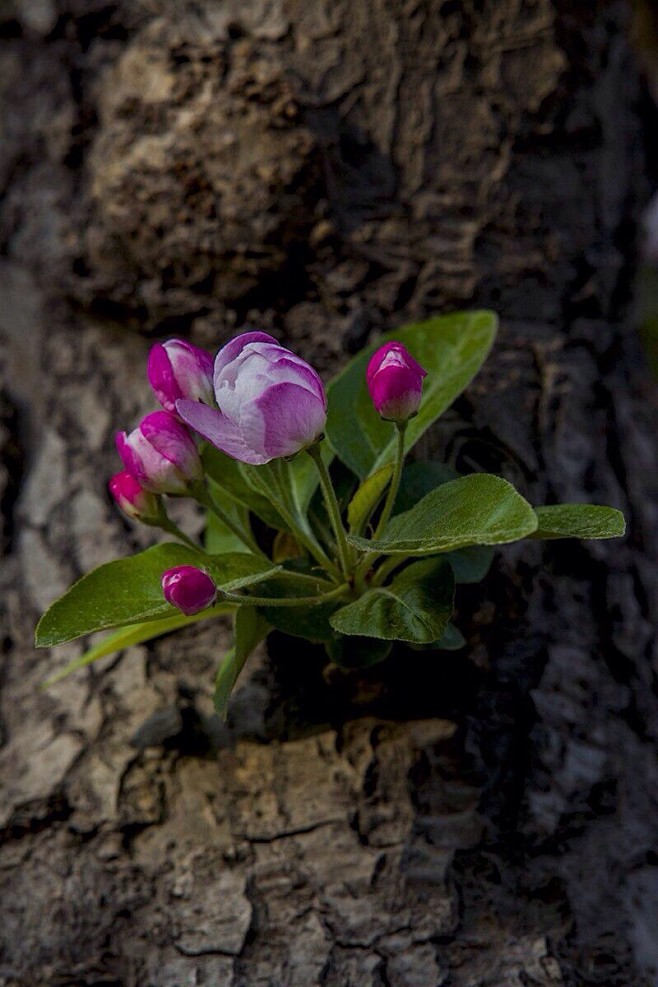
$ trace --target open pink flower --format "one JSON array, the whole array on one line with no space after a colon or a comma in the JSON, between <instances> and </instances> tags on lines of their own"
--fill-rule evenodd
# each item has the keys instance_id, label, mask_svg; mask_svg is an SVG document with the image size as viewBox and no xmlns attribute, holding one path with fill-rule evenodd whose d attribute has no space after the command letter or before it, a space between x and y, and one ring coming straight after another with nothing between
<instances>
[{"instance_id":1,"label":"open pink flower","mask_svg":"<svg viewBox=\"0 0 658 987\"><path fill-rule=\"evenodd\" d=\"M111 494L118 506L128 517L148 523L161 517L162 511L159 499L156 495L144 489L128 471L122 471L111 478L108 485Z\"/></svg>"},{"instance_id":2,"label":"open pink flower","mask_svg":"<svg viewBox=\"0 0 658 987\"><path fill-rule=\"evenodd\" d=\"M234 338L218 352L214 366L214 391L219 410L185 399L177 400L176 407L179 416L211 443L231 457L249 464L261 465L273 459L291 456L313 443L321 434L325 425L327 405L323 384L315 370L269 335L259 332L249 332Z\"/></svg>"},{"instance_id":3,"label":"open pink flower","mask_svg":"<svg viewBox=\"0 0 658 987\"><path fill-rule=\"evenodd\" d=\"M184 425L173 415L165 410L148 414L129 435L120 431L116 437L117 449L126 469L142 487L155 493L178 494L188 494L191 484L203 480L203 469L194 440Z\"/></svg>"},{"instance_id":4,"label":"open pink flower","mask_svg":"<svg viewBox=\"0 0 658 987\"><path fill-rule=\"evenodd\" d=\"M151 349L148 356L147 373L149 382L158 400L166 410L172 413L176 412L176 401L183 398L202 401L209 404L213 403L212 377L213 373L213 360L210 354L186 341L178 339L172 339L163 344L157 343Z\"/></svg>"},{"instance_id":5,"label":"open pink flower","mask_svg":"<svg viewBox=\"0 0 658 987\"><path fill-rule=\"evenodd\" d=\"M424 369L410 354L404 345L398 342L389 342L380 347L370 359L366 373L366 380L369 392L378 413L386 420L404 422L417 413L421 402L422 382L427 373Z\"/></svg>"},{"instance_id":6,"label":"open pink flower","mask_svg":"<svg viewBox=\"0 0 658 987\"><path fill-rule=\"evenodd\" d=\"M187 615L192 615L209 607L214 603L217 593L216 585L210 576L204 571L196 567L188 565L183 565L165 571L162 576L162 589L167 602Z\"/></svg>"}]
</instances>

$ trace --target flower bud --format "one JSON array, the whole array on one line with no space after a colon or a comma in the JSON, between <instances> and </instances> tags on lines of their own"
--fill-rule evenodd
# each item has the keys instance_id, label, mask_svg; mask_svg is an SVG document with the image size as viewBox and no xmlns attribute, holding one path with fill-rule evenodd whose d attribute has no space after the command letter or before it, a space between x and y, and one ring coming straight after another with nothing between
<instances>
[{"instance_id":1,"label":"flower bud","mask_svg":"<svg viewBox=\"0 0 658 987\"><path fill-rule=\"evenodd\" d=\"M161 344L155 344L149 352L147 368L148 380L158 400L167 411L176 414L176 401L182 398L214 404L212 380L213 370L213 360L209 353L183 340L173 339Z\"/></svg>"},{"instance_id":2,"label":"flower bud","mask_svg":"<svg viewBox=\"0 0 658 987\"><path fill-rule=\"evenodd\" d=\"M214 603L217 595L217 589L213 580L206 572L196 567L188 565L183 565L165 571L162 576L162 589L167 602L187 615L192 615L209 607Z\"/></svg>"},{"instance_id":3,"label":"flower bud","mask_svg":"<svg viewBox=\"0 0 658 987\"><path fill-rule=\"evenodd\" d=\"M389 342L380 347L371 358L366 371L366 379L369 392L376 409L383 419L401 423L406 421L417 413L421 402L422 382L427 373L412 357L404 345L398 342Z\"/></svg>"},{"instance_id":4,"label":"flower bud","mask_svg":"<svg viewBox=\"0 0 658 987\"><path fill-rule=\"evenodd\" d=\"M182 423L166 410L148 414L136 429L128 435L123 431L116 435L117 449L126 469L142 487L155 493L180 494L188 493L191 485L203 479L203 469L194 440Z\"/></svg>"},{"instance_id":5,"label":"flower bud","mask_svg":"<svg viewBox=\"0 0 658 987\"><path fill-rule=\"evenodd\" d=\"M179 400L176 405L179 416L211 443L231 457L249 464L262 465L273 459L292 456L318 439L326 425L327 403L322 381L315 370L269 335L259 332L249 332L234 338L219 351L214 362L214 391L219 410L185 399Z\"/></svg>"},{"instance_id":6,"label":"flower bud","mask_svg":"<svg viewBox=\"0 0 658 987\"><path fill-rule=\"evenodd\" d=\"M112 477L108 484L110 493L121 510L130 518L147 523L156 522L162 515L162 509L159 498L154 494L143 488L129 472L123 471Z\"/></svg>"}]
</instances>

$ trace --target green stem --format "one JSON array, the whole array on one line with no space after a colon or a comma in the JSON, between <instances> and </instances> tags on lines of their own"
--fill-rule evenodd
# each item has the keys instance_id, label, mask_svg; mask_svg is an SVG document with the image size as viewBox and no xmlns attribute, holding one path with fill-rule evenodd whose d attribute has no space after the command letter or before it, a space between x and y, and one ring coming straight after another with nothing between
<instances>
[{"instance_id":1,"label":"green stem","mask_svg":"<svg viewBox=\"0 0 658 987\"><path fill-rule=\"evenodd\" d=\"M202 482L193 486L192 493L195 499L203 506L210 511L238 538L257 555L264 556L263 552L257 544L252 534L248 531L240 524L231 519L229 515L218 505L210 492Z\"/></svg>"},{"instance_id":2,"label":"green stem","mask_svg":"<svg viewBox=\"0 0 658 987\"><path fill-rule=\"evenodd\" d=\"M404 460L404 438L408 422L395 422L395 427L397 431L397 439L396 454L394 470L387 496L378 524L373 536L374 541L378 539L384 531L389 521L399 488L402 472L402 468Z\"/></svg>"},{"instance_id":3,"label":"green stem","mask_svg":"<svg viewBox=\"0 0 658 987\"><path fill-rule=\"evenodd\" d=\"M272 504L287 524L291 532L297 540L322 567L336 578L340 576L339 570L317 543L312 535L301 526L288 507L285 491L281 489L280 477L271 469L270 474L276 486L279 497L274 496L271 487L264 483L257 482L260 491ZM252 476L252 482L256 478Z\"/></svg>"},{"instance_id":4,"label":"green stem","mask_svg":"<svg viewBox=\"0 0 658 987\"><path fill-rule=\"evenodd\" d=\"M296 582L302 581L315 584L316 586L321 585L329 587L334 587L334 583L320 576L316 576L311 574L284 569L276 574L276 579L288 578Z\"/></svg>"},{"instance_id":5,"label":"green stem","mask_svg":"<svg viewBox=\"0 0 658 987\"><path fill-rule=\"evenodd\" d=\"M371 583L372 586L381 586L392 572L406 561L408 560L408 556L397 555L395 556L388 556L376 572Z\"/></svg>"},{"instance_id":6,"label":"green stem","mask_svg":"<svg viewBox=\"0 0 658 987\"><path fill-rule=\"evenodd\" d=\"M188 536L165 514L158 522L157 526L176 537L185 544L195 550L199 551L200 547Z\"/></svg>"},{"instance_id":7,"label":"green stem","mask_svg":"<svg viewBox=\"0 0 658 987\"><path fill-rule=\"evenodd\" d=\"M219 589L219 596L223 602L241 604L247 604L251 606L286 607L315 606L345 595L350 588L346 582L329 592L307 597L272 598L243 595L229 592Z\"/></svg>"},{"instance_id":8,"label":"green stem","mask_svg":"<svg viewBox=\"0 0 658 987\"><path fill-rule=\"evenodd\" d=\"M328 513L335 533L342 573L345 579L349 579L352 562L352 557L335 492L327 469L322 458L319 442L305 449L313 460L318 471L320 482Z\"/></svg>"}]
</instances>

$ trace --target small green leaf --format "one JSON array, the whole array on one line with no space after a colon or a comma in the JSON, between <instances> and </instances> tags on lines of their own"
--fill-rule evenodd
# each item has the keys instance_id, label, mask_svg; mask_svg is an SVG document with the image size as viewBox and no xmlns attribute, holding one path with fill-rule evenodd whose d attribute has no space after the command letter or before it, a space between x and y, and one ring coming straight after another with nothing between
<instances>
[{"instance_id":1,"label":"small green leaf","mask_svg":"<svg viewBox=\"0 0 658 987\"><path fill-rule=\"evenodd\" d=\"M393 555L419 556L451 551L471 545L490 545L507 543L520 539L536 530L537 519L531 507L506 480L487 474L474 474L444 484L424 497L413 509L393 517L382 538L377 542L350 535L348 540L361 550Z\"/></svg>"},{"instance_id":2,"label":"small green leaf","mask_svg":"<svg viewBox=\"0 0 658 987\"><path fill-rule=\"evenodd\" d=\"M264 559L245 553L234 553L217 556L211 556L179 544L164 543L132 556L105 564L85 575L48 609L37 626L36 643L38 647L52 646L80 636L104 629L177 615L178 611L167 603L162 593L161 578L164 570L181 565L194 565L207 570L220 588L231 591L255 584L274 575L280 569Z\"/></svg>"},{"instance_id":3,"label":"small green leaf","mask_svg":"<svg viewBox=\"0 0 658 987\"><path fill-rule=\"evenodd\" d=\"M239 675L248 657L269 632L270 626L264 617L254 607L242 607L235 613L234 636L234 644L221 663L217 672L213 699L216 712L225 720L229 698Z\"/></svg>"},{"instance_id":4,"label":"small green leaf","mask_svg":"<svg viewBox=\"0 0 658 987\"><path fill-rule=\"evenodd\" d=\"M492 547L483 545L473 545L448 553L444 556L451 564L456 582L460 584L473 584L481 582L487 574L496 552Z\"/></svg>"},{"instance_id":5,"label":"small green leaf","mask_svg":"<svg viewBox=\"0 0 658 987\"><path fill-rule=\"evenodd\" d=\"M207 443L203 448L202 459L205 471L215 484L222 488L235 503L251 511L272 528L283 530L287 530L286 524L267 498L257 489L258 479L254 471L262 470L262 467L250 466L233 459Z\"/></svg>"},{"instance_id":6,"label":"small green leaf","mask_svg":"<svg viewBox=\"0 0 658 987\"><path fill-rule=\"evenodd\" d=\"M535 509L538 526L532 537L538 539L555 539L568 538L591 539L604 539L623 536L625 532L625 520L623 514L615 508L579 503L539 507Z\"/></svg>"},{"instance_id":7,"label":"small green leaf","mask_svg":"<svg viewBox=\"0 0 658 987\"><path fill-rule=\"evenodd\" d=\"M366 668L384 661L390 653L392 648L392 641L380 640L362 636L334 634L331 639L325 641L325 650L328 656L333 663L343 668L353 670Z\"/></svg>"},{"instance_id":8,"label":"small green leaf","mask_svg":"<svg viewBox=\"0 0 658 987\"><path fill-rule=\"evenodd\" d=\"M397 340L403 343L428 372L424 382L422 403L418 415L410 421L405 437L405 450L409 450L427 429L464 389L480 368L495 338L498 317L492 312L476 311L454 313L404 327L381 336L353 359L328 387L329 411L327 425L327 435L335 452L355 474L362 479L395 457L395 431L391 424L382 421L373 406L365 384L365 373L368 361L376 349L389 340Z\"/></svg>"},{"instance_id":9,"label":"small green leaf","mask_svg":"<svg viewBox=\"0 0 658 987\"><path fill-rule=\"evenodd\" d=\"M459 650L466 646L466 640L463 635L454 624L448 623L441 638L434 645L437 650L441 650L450 651Z\"/></svg>"},{"instance_id":10,"label":"small green leaf","mask_svg":"<svg viewBox=\"0 0 658 987\"><path fill-rule=\"evenodd\" d=\"M191 616L178 613L174 616L127 626L111 632L95 645L76 658L42 684L44 688L51 686L81 668L86 666L103 657L125 650L130 647L145 643L163 635L199 622L224 615L234 610L234 605L222 603Z\"/></svg>"},{"instance_id":11,"label":"small green leaf","mask_svg":"<svg viewBox=\"0 0 658 987\"><path fill-rule=\"evenodd\" d=\"M325 642L333 638L333 630L328 620L341 604L335 600L328 603L314 606L286 607L274 607L260 606L259 610L273 627L291 636L299 637L311 642L318 643Z\"/></svg>"},{"instance_id":12,"label":"small green leaf","mask_svg":"<svg viewBox=\"0 0 658 987\"><path fill-rule=\"evenodd\" d=\"M350 532L357 535L361 533L384 493L393 475L393 464L387 464L367 478L358 488L348 506L347 514Z\"/></svg>"},{"instance_id":13,"label":"small green leaf","mask_svg":"<svg viewBox=\"0 0 658 987\"><path fill-rule=\"evenodd\" d=\"M387 640L396 640L424 644L437 640L442 636L453 612L454 580L450 566L443 559L432 559L408 565L388 586L369 590L360 598L337 611L330 619L331 626L340 633L357 635Z\"/></svg>"},{"instance_id":14,"label":"small green leaf","mask_svg":"<svg viewBox=\"0 0 658 987\"><path fill-rule=\"evenodd\" d=\"M249 546L232 531L213 511L209 510L207 514L207 522L204 540L205 550L209 555L238 552L250 552ZM245 507L238 505L226 496L222 496L223 490L211 479L209 483L211 493L231 520L246 530L250 531L249 512Z\"/></svg>"},{"instance_id":15,"label":"small green leaf","mask_svg":"<svg viewBox=\"0 0 658 987\"><path fill-rule=\"evenodd\" d=\"M399 489L394 506L393 515L405 512L410 509L426 495L441 485L445 483L458 478L458 474L451 468L440 463L432 461L415 461L404 465Z\"/></svg>"}]
</instances>

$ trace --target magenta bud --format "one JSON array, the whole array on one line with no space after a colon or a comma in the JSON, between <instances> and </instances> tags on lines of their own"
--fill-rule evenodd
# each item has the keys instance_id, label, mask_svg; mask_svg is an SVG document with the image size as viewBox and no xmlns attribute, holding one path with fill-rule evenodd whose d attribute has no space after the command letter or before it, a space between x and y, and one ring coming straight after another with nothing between
<instances>
[{"instance_id":1,"label":"magenta bud","mask_svg":"<svg viewBox=\"0 0 658 987\"><path fill-rule=\"evenodd\" d=\"M219 410L185 399L177 401L177 412L183 420L211 443L232 458L254 465L262 465L273 459L292 456L315 442L321 435L326 422L327 400L321 379L312 367L268 335L260 332L248 332L235 337L219 351L214 362L214 391Z\"/></svg>"},{"instance_id":2,"label":"magenta bud","mask_svg":"<svg viewBox=\"0 0 658 987\"><path fill-rule=\"evenodd\" d=\"M160 502L157 496L143 488L129 472L123 471L112 477L108 485L110 493L119 507L128 517L148 523L157 521L162 516L162 510Z\"/></svg>"},{"instance_id":3,"label":"magenta bud","mask_svg":"<svg viewBox=\"0 0 658 987\"><path fill-rule=\"evenodd\" d=\"M115 436L117 449L126 469L141 486L152 492L179 495L189 493L190 486L203 479L203 469L195 443L187 428L176 418L166 410L148 414L129 435L122 431Z\"/></svg>"},{"instance_id":4,"label":"magenta bud","mask_svg":"<svg viewBox=\"0 0 658 987\"><path fill-rule=\"evenodd\" d=\"M217 589L213 580L206 572L196 567L188 565L183 565L165 571L162 576L162 589L167 602L187 615L192 615L209 607L214 603L217 595Z\"/></svg>"},{"instance_id":5,"label":"magenta bud","mask_svg":"<svg viewBox=\"0 0 658 987\"><path fill-rule=\"evenodd\" d=\"M369 392L375 407L383 419L403 423L415 415L420 407L422 391L422 382L427 373L421 365L414 360L404 345L398 342L388 342L378 349L369 361L366 373L366 379Z\"/></svg>"},{"instance_id":6,"label":"magenta bud","mask_svg":"<svg viewBox=\"0 0 658 987\"><path fill-rule=\"evenodd\" d=\"M149 352L147 368L148 380L158 400L167 411L176 414L176 400L185 399L203 402L210 405L214 404L213 387L213 359L207 352L183 340L173 339L161 344L155 344Z\"/></svg>"}]
</instances>

